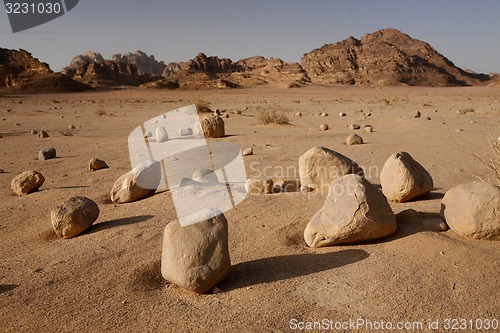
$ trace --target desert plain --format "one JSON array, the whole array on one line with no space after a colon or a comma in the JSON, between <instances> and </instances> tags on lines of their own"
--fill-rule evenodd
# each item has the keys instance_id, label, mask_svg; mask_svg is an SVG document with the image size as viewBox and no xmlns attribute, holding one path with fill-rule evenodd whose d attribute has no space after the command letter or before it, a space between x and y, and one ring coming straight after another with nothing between
<instances>
[{"instance_id":1,"label":"desert plain","mask_svg":"<svg viewBox=\"0 0 500 333\"><path fill-rule=\"evenodd\" d=\"M265 86L249 89L182 91L127 89L60 94L8 94L0 97L0 185L0 231L1 235L0 272L0 327L3 332L284 332L302 331L292 324L330 320L335 323L362 320L393 322L422 322L423 329L384 330L389 331L446 332L444 325L446 319L486 320L500 319L500 244L496 241L464 239L451 231L433 231L418 223L399 219L396 234L376 241L309 249L303 238L304 228L325 201L326 193L302 192L249 195L235 208L224 213L229 223L229 245L232 267L230 276L211 293L200 295L183 290L163 279L160 273L163 228L177 217L169 190L132 203L113 204L109 197L114 181L130 169L127 139L130 132L146 120L174 109L202 101L221 111L224 117L226 137L209 140L236 143L243 149L253 147L254 155L244 157L247 178L297 179L299 157L313 146L324 146L349 157L367 170L367 179L375 185L380 184L378 176L385 161L393 153L407 151L432 174L435 187L430 195L405 203L390 203L395 214L411 207L428 217L438 217L442 198L448 189L465 182L493 179L493 175L474 155L486 160L492 155L488 141L500 136L500 91L498 87L467 87L447 88L340 86L312 86L296 89ZM68 198L78 195L86 196L99 204L100 216L90 229L75 238L59 239L51 228L50 210ZM10 188L11 178L26 170L38 170L47 178L40 190L19 198ZM290 124L259 124L259 113L273 110L287 116ZM43 161L37 159L38 150L49 147L57 148L57 158ZM88 161L95 157L106 161L110 169L89 172ZM350 146L345 144L346 137L353 132L362 136L365 144ZM337 332L382 332L364 327L331 330ZM49 138L41 139L31 134L32 130L49 132ZM439 330L429 329L429 323L439 320ZM374 126L371 134L362 130L365 123ZM348 124L361 124L361 130L349 130ZM329 124L329 131L319 131L319 125ZM421 118L412 117L417 110L421 112Z\"/></svg>"}]
</instances>

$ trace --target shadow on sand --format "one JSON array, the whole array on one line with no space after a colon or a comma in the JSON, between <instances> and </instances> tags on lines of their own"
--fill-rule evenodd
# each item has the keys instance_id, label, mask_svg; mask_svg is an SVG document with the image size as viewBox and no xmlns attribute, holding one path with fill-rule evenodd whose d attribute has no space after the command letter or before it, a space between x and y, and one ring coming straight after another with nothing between
<instances>
[{"instance_id":1,"label":"shadow on sand","mask_svg":"<svg viewBox=\"0 0 500 333\"><path fill-rule=\"evenodd\" d=\"M130 217L118 219L102 222L92 225L93 226L84 233L91 234L97 232L115 227L129 225L146 221L154 217L154 215L140 215L138 216Z\"/></svg>"},{"instance_id":2,"label":"shadow on sand","mask_svg":"<svg viewBox=\"0 0 500 333\"><path fill-rule=\"evenodd\" d=\"M274 282L307 275L348 265L368 258L369 253L363 250L352 249L323 253L311 253L291 255L286 255L264 258L240 263L233 266L230 275L225 281L220 284L221 290L228 291L260 284Z\"/></svg>"}]
</instances>

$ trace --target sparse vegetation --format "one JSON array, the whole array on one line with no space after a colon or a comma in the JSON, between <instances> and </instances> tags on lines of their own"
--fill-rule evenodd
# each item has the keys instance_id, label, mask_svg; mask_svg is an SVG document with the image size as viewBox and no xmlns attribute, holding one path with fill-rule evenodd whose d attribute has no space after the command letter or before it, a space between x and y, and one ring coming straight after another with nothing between
<instances>
[{"instance_id":1,"label":"sparse vegetation","mask_svg":"<svg viewBox=\"0 0 500 333\"><path fill-rule=\"evenodd\" d=\"M468 113L474 113L475 111L475 109L471 108L468 108L459 110L458 111L457 113L463 115L467 114Z\"/></svg>"},{"instance_id":2,"label":"sparse vegetation","mask_svg":"<svg viewBox=\"0 0 500 333\"><path fill-rule=\"evenodd\" d=\"M391 101L389 99L385 98L381 100L385 102L384 103L387 105L390 105L391 103Z\"/></svg>"},{"instance_id":3,"label":"sparse vegetation","mask_svg":"<svg viewBox=\"0 0 500 333\"><path fill-rule=\"evenodd\" d=\"M491 150L491 154L488 160L480 157L475 154L472 154L474 158L488 168L493 174L497 183L500 185L500 142L494 138L488 138L488 143Z\"/></svg>"},{"instance_id":4,"label":"sparse vegetation","mask_svg":"<svg viewBox=\"0 0 500 333\"><path fill-rule=\"evenodd\" d=\"M67 128L63 128L65 129L58 129L57 132L62 135L67 137L72 136L74 136L78 131L75 129Z\"/></svg>"},{"instance_id":5,"label":"sparse vegetation","mask_svg":"<svg viewBox=\"0 0 500 333\"><path fill-rule=\"evenodd\" d=\"M289 119L283 114L275 111L275 110L268 112L270 111L264 110L266 111L261 112L258 118L259 118L260 123L265 125L268 124L272 123L277 124L287 124L289 123Z\"/></svg>"},{"instance_id":6,"label":"sparse vegetation","mask_svg":"<svg viewBox=\"0 0 500 333\"><path fill-rule=\"evenodd\" d=\"M196 108L199 113L210 113L214 112L209 108L210 104L207 102L199 100L200 101L196 101L195 104Z\"/></svg>"}]
</instances>

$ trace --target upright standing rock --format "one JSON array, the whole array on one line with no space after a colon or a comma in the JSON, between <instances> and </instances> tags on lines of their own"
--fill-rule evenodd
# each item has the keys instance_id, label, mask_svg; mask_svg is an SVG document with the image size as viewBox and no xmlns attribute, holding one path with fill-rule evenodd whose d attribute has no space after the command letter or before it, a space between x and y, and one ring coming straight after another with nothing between
<instances>
[{"instance_id":1,"label":"upright standing rock","mask_svg":"<svg viewBox=\"0 0 500 333\"><path fill-rule=\"evenodd\" d=\"M11 184L12 189L18 196L22 196L28 194L37 190L42 186L45 180L44 176L40 172L36 171L30 171L25 171L12 179Z\"/></svg>"},{"instance_id":2,"label":"upright standing rock","mask_svg":"<svg viewBox=\"0 0 500 333\"><path fill-rule=\"evenodd\" d=\"M169 223L165 228L164 233L161 272L164 278L182 288L198 293L205 293L209 291L229 275L231 265L228 244L228 223L222 212L209 211L206 216L214 216L197 223L182 227L177 220Z\"/></svg>"},{"instance_id":3,"label":"upright standing rock","mask_svg":"<svg viewBox=\"0 0 500 333\"><path fill-rule=\"evenodd\" d=\"M162 126L162 127L157 128L155 132L156 138L156 142L161 143L167 141L168 141L169 137L165 127Z\"/></svg>"},{"instance_id":4,"label":"upright standing rock","mask_svg":"<svg viewBox=\"0 0 500 333\"><path fill-rule=\"evenodd\" d=\"M305 188L321 189L329 187L332 182L339 177L349 174L356 174L363 175L363 171L356 162L339 153L324 147L313 147L301 156L299 160L299 171L301 186Z\"/></svg>"},{"instance_id":5,"label":"upright standing rock","mask_svg":"<svg viewBox=\"0 0 500 333\"><path fill-rule=\"evenodd\" d=\"M161 178L161 163L157 161L145 161L117 179L114 184L110 194L111 200L115 203L125 203L135 201L145 197L155 192L159 185Z\"/></svg>"},{"instance_id":6,"label":"upright standing rock","mask_svg":"<svg viewBox=\"0 0 500 333\"><path fill-rule=\"evenodd\" d=\"M383 194L363 177L356 175L347 175L338 179L331 184L324 206L316 213L307 226L304 232L304 238L309 247L320 247L376 239L393 234L396 230L396 219L389 204Z\"/></svg>"},{"instance_id":7,"label":"upright standing rock","mask_svg":"<svg viewBox=\"0 0 500 333\"><path fill-rule=\"evenodd\" d=\"M380 180L383 192L390 201L395 202L404 202L428 194L433 188L433 182L432 178L425 168L412 158L410 154L406 152L401 152L391 155L385 163L381 171Z\"/></svg>"},{"instance_id":8,"label":"upright standing rock","mask_svg":"<svg viewBox=\"0 0 500 333\"><path fill-rule=\"evenodd\" d=\"M225 131L224 122L222 118L217 115L211 115L209 116L205 116L201 123L202 130L204 134L205 138L219 138L224 137L225 133Z\"/></svg>"},{"instance_id":9,"label":"upright standing rock","mask_svg":"<svg viewBox=\"0 0 500 333\"><path fill-rule=\"evenodd\" d=\"M54 148L47 148L39 151L38 155L38 159L41 160L45 160L52 159L56 157L56 149Z\"/></svg>"},{"instance_id":10,"label":"upright standing rock","mask_svg":"<svg viewBox=\"0 0 500 333\"><path fill-rule=\"evenodd\" d=\"M76 236L89 228L99 216L99 208L95 202L88 198L80 196L76 196L71 198L55 208L51 212L51 220L53 228L56 234L62 238L71 238Z\"/></svg>"},{"instance_id":11,"label":"upright standing rock","mask_svg":"<svg viewBox=\"0 0 500 333\"><path fill-rule=\"evenodd\" d=\"M463 237L478 239L483 239L500 240L500 187L495 185L481 182L472 182L459 185L449 190L442 199L441 210L441 215L445 220L451 230Z\"/></svg>"}]
</instances>

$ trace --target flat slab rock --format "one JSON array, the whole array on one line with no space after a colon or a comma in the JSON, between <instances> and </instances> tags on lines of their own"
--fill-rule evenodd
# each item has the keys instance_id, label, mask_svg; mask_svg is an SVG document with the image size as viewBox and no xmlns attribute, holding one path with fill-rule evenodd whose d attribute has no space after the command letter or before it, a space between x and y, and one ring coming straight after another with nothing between
<instances>
[{"instance_id":1,"label":"flat slab rock","mask_svg":"<svg viewBox=\"0 0 500 333\"><path fill-rule=\"evenodd\" d=\"M209 291L226 278L229 274L231 266L228 244L228 223L222 212L218 211L215 215L212 211L206 216L215 216L196 223L182 227L178 220L170 222L165 228L164 232L161 271L163 278L184 289L198 293L205 293Z\"/></svg>"},{"instance_id":2,"label":"flat slab rock","mask_svg":"<svg viewBox=\"0 0 500 333\"><path fill-rule=\"evenodd\" d=\"M352 243L361 241L372 240L388 236L394 233L397 227L395 216L387 200L383 194L363 177L356 175L345 175L331 184L324 206L314 215L304 231L304 238L309 247L320 247L339 244Z\"/></svg>"}]
</instances>

